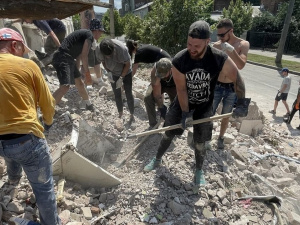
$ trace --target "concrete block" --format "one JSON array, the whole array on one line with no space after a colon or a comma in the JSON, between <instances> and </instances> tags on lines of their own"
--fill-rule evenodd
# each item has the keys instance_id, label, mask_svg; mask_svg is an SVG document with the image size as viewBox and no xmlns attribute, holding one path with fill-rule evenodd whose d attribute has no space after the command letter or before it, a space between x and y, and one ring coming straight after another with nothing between
<instances>
[{"instance_id":1,"label":"concrete block","mask_svg":"<svg viewBox=\"0 0 300 225\"><path fill-rule=\"evenodd\" d=\"M99 165L101 165L103 157L104 157L106 151L109 151L114 149L114 147L109 141L93 128L86 122L84 120L80 120L79 122L79 126L78 128L76 123L75 125L74 123L72 133L74 133L78 132L78 137L75 146L80 154Z\"/></svg>"},{"instance_id":2,"label":"concrete block","mask_svg":"<svg viewBox=\"0 0 300 225\"><path fill-rule=\"evenodd\" d=\"M250 136L253 135L254 129L255 131L256 135L258 131L262 130L263 126L262 121L260 120L244 120L241 122L241 126L239 132Z\"/></svg>"},{"instance_id":3,"label":"concrete block","mask_svg":"<svg viewBox=\"0 0 300 225\"><path fill-rule=\"evenodd\" d=\"M116 177L105 170L96 164L86 158L77 152L75 148L73 149L66 149L63 153L62 150L58 150L52 155L53 159L53 175L63 175L66 179L80 184L84 187L92 187L96 188L107 187L113 187L119 185L122 181Z\"/></svg>"}]
</instances>

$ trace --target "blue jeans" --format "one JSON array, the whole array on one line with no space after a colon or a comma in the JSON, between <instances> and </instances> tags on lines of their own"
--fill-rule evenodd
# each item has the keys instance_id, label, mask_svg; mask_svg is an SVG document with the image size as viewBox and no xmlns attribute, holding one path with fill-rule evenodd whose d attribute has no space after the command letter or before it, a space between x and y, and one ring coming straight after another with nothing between
<instances>
[{"instance_id":1,"label":"blue jeans","mask_svg":"<svg viewBox=\"0 0 300 225\"><path fill-rule=\"evenodd\" d=\"M232 112L234 103L235 103L236 95L234 91L234 89L233 84L227 84L221 83L223 84L217 84L215 87L214 93L213 108L213 114L215 114L219 104L222 100L223 105L221 114L224 114Z\"/></svg>"},{"instance_id":2,"label":"blue jeans","mask_svg":"<svg viewBox=\"0 0 300 225\"><path fill-rule=\"evenodd\" d=\"M5 160L7 167L8 178L11 180L16 180L21 178L22 167L23 168L31 185L36 198L38 209L39 207L40 220L42 225L60 225L61 223L57 213L56 201L54 191L52 173L52 162L49 151L49 148L45 139L39 138L31 134L29 134L18 138L7 140L0 140L0 154Z\"/></svg>"}]
</instances>

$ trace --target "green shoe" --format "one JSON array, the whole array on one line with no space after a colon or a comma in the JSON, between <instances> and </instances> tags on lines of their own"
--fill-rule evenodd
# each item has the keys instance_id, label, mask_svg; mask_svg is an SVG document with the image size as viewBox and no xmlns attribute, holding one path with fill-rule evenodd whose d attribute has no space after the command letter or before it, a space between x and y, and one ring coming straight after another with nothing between
<instances>
[{"instance_id":1,"label":"green shoe","mask_svg":"<svg viewBox=\"0 0 300 225\"><path fill-rule=\"evenodd\" d=\"M201 186L205 186L206 184L206 183L203 170L196 169L195 176L195 184Z\"/></svg>"},{"instance_id":2,"label":"green shoe","mask_svg":"<svg viewBox=\"0 0 300 225\"><path fill-rule=\"evenodd\" d=\"M150 163L145 166L144 169L145 172L149 172L153 170L157 167L160 166L161 162L161 160L158 160L154 157L150 162Z\"/></svg>"},{"instance_id":3,"label":"green shoe","mask_svg":"<svg viewBox=\"0 0 300 225\"><path fill-rule=\"evenodd\" d=\"M205 149L208 150L212 150L211 144L210 141L205 141Z\"/></svg>"}]
</instances>

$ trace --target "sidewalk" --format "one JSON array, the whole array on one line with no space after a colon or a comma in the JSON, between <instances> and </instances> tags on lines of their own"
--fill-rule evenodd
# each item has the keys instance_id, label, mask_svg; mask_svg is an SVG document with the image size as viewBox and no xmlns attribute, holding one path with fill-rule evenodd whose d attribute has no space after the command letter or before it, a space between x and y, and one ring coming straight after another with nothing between
<instances>
[{"instance_id":1,"label":"sidewalk","mask_svg":"<svg viewBox=\"0 0 300 225\"><path fill-rule=\"evenodd\" d=\"M275 58L273 59L275 60L277 54L276 52L266 51L260 50L250 49L248 53L249 53L266 56L271 57ZM298 62L300 63L300 54L296 55L288 55L284 54L282 57L283 60L287 60L291 61ZM259 63L247 60L248 63L260 66L266 67L272 69L279 70L282 69L275 66L266 65L261 63ZM300 75L300 72L294 71L290 71L291 74Z\"/></svg>"},{"instance_id":2,"label":"sidewalk","mask_svg":"<svg viewBox=\"0 0 300 225\"><path fill-rule=\"evenodd\" d=\"M275 52L259 50L250 49L249 52L249 53L261 55L270 57L274 57L275 60L277 53ZM284 54L282 57L282 59L292 61L299 62L300 64L300 54L296 55L288 55Z\"/></svg>"}]
</instances>

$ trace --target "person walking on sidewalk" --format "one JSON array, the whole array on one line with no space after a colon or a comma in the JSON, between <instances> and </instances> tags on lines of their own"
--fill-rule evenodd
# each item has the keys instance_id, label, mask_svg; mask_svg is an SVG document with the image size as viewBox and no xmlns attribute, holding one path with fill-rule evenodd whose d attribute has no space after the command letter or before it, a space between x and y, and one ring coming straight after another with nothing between
<instances>
[{"instance_id":1,"label":"person walking on sidewalk","mask_svg":"<svg viewBox=\"0 0 300 225\"><path fill-rule=\"evenodd\" d=\"M103 33L103 29L100 25L100 21L98 19L97 23L92 23L89 30L85 29L76 30L67 36L63 41L57 52L54 54L52 63L57 72L57 76L60 82L60 86L53 94L57 104L59 104L62 98L67 92L69 90L70 86L75 84L82 98L81 107L85 108L92 111L94 110L94 107L90 101L87 91L81 78L81 73L79 72L80 60L82 60L82 72L85 76L85 81L86 85L91 85L92 83L91 77L88 66L88 55L90 48L96 48L94 40L98 40Z\"/></svg>"},{"instance_id":2,"label":"person walking on sidewalk","mask_svg":"<svg viewBox=\"0 0 300 225\"><path fill-rule=\"evenodd\" d=\"M117 107L119 114L119 118L122 118L123 114L123 104L121 92L121 88L124 83L124 88L128 106L130 113L130 123L134 121L134 100L132 92L132 66L129 53L125 45L120 41L115 39L105 38L100 43L95 52L97 60L102 63L104 67L107 71L112 73L112 77L113 81L111 84L115 97Z\"/></svg>"},{"instance_id":3,"label":"person walking on sidewalk","mask_svg":"<svg viewBox=\"0 0 300 225\"><path fill-rule=\"evenodd\" d=\"M18 184L22 174L23 169L29 181L36 199L40 220L42 225L57 225L61 223L57 213L57 210L52 173L52 160L50 155L48 146L43 133L45 129L49 129L53 121L55 102L40 70L38 66L31 60L22 58L23 55L29 52L28 48L24 43L22 36L17 32L8 28L4 28L0 30L0 99L1 103L0 112L0 156L4 157L7 166L8 182L11 184ZM38 119L38 105L43 115L43 119L44 127Z\"/></svg>"},{"instance_id":4,"label":"person walking on sidewalk","mask_svg":"<svg viewBox=\"0 0 300 225\"><path fill-rule=\"evenodd\" d=\"M132 71L133 77L138 69L139 63L154 63L158 62L161 58L167 58L171 59L171 57L169 53L159 47L147 44L138 44L138 42L133 40L127 40L126 43L130 56L133 61Z\"/></svg>"},{"instance_id":5,"label":"person walking on sidewalk","mask_svg":"<svg viewBox=\"0 0 300 225\"><path fill-rule=\"evenodd\" d=\"M237 106L234 112L234 116L246 116L248 112L248 106L251 99L245 99L245 89L243 80L239 80L238 71L236 66L232 59L218 49L214 48L209 45L211 35L209 25L206 21L201 20L193 23L189 28L187 42L187 48L177 53L172 62L173 66L172 70L177 92L177 96L171 105L166 115L164 126L169 126L181 123L182 128L171 130L165 132L158 148L156 156L144 167L144 171L148 172L154 169L161 164L162 157L170 145L175 135L181 135L186 127L187 122L192 119L196 120L212 116L212 107L215 87L219 76L227 77L235 84L235 88L238 98ZM204 185L206 184L202 168L206 154L205 142L211 140L213 126L212 121L193 125L193 138L195 145L195 149L196 169L194 179L196 185Z\"/></svg>"},{"instance_id":6,"label":"person walking on sidewalk","mask_svg":"<svg viewBox=\"0 0 300 225\"><path fill-rule=\"evenodd\" d=\"M223 18L225 19L221 19L217 25L217 35L219 38L218 42L214 43L213 47L221 50L227 54L233 61L236 65L239 70L243 69L247 61L247 55L250 47L249 42L235 36L233 29L234 29L232 21L229 19ZM214 115L221 101L222 103L222 109L221 114L231 113L234 105L236 101L236 95L234 89L234 84L226 77L222 77L220 76L214 91L213 112ZM221 119L221 124L220 131L218 139L217 144L218 149L224 149L224 136L229 124L229 117Z\"/></svg>"},{"instance_id":7,"label":"person walking on sidewalk","mask_svg":"<svg viewBox=\"0 0 300 225\"><path fill-rule=\"evenodd\" d=\"M288 105L286 101L288 96L288 93L290 89L291 83L291 79L289 76L289 69L287 68L283 68L281 71L283 78L283 80L280 89L279 89L277 94L276 94L274 106L273 110L268 111L276 116L276 111L278 104L278 103L281 99L284 105L287 111L287 112L284 116L284 117L288 117L290 114L289 106Z\"/></svg>"},{"instance_id":8,"label":"person walking on sidewalk","mask_svg":"<svg viewBox=\"0 0 300 225\"><path fill-rule=\"evenodd\" d=\"M170 99L170 103L172 103L176 95L176 86L173 77L171 67L172 69L172 61L168 58L161 58L154 66L151 72L151 83L148 88L145 95L144 100L147 113L149 120L149 125L151 129L157 123L155 106L156 103L160 113L160 115L164 120L167 110L167 108L164 103L164 93L167 93Z\"/></svg>"},{"instance_id":9,"label":"person walking on sidewalk","mask_svg":"<svg viewBox=\"0 0 300 225\"><path fill-rule=\"evenodd\" d=\"M285 123L290 124L296 112L299 110L299 116L300 119L300 112L299 107L300 109L300 86L298 89L298 93L296 99L293 104L292 106L292 110L290 114L287 118L284 118L284 122L287 122ZM296 129L300 130L300 124L297 128L296 126ZM299 86L300 84L300 79L299 81Z\"/></svg>"}]
</instances>

